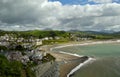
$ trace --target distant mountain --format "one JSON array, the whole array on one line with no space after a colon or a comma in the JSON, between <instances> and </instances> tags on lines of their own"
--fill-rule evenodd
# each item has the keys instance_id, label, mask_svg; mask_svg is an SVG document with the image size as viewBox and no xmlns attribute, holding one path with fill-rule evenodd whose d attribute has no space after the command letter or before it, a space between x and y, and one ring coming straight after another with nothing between
<instances>
[{"instance_id":1,"label":"distant mountain","mask_svg":"<svg viewBox=\"0 0 120 77\"><path fill-rule=\"evenodd\" d=\"M46 28L42 30L46 31L52 31L52 29L50 28Z\"/></svg>"},{"instance_id":2,"label":"distant mountain","mask_svg":"<svg viewBox=\"0 0 120 77\"><path fill-rule=\"evenodd\" d=\"M73 30L68 31L70 32L74 33L72 32L77 32L89 34L111 34L107 32L97 31L85 31Z\"/></svg>"},{"instance_id":3,"label":"distant mountain","mask_svg":"<svg viewBox=\"0 0 120 77\"><path fill-rule=\"evenodd\" d=\"M113 30L102 30L98 32L109 33L112 34L110 33L115 33L115 31Z\"/></svg>"},{"instance_id":4,"label":"distant mountain","mask_svg":"<svg viewBox=\"0 0 120 77\"><path fill-rule=\"evenodd\" d=\"M120 35L120 31L119 32L115 32L111 34Z\"/></svg>"},{"instance_id":5,"label":"distant mountain","mask_svg":"<svg viewBox=\"0 0 120 77\"><path fill-rule=\"evenodd\" d=\"M115 33L115 31L113 30L106 30L94 31L86 31L74 30L69 30L69 32L85 32L95 34L108 34Z\"/></svg>"},{"instance_id":6,"label":"distant mountain","mask_svg":"<svg viewBox=\"0 0 120 77\"><path fill-rule=\"evenodd\" d=\"M105 32L104 32L92 31L83 31L90 34L109 34Z\"/></svg>"}]
</instances>

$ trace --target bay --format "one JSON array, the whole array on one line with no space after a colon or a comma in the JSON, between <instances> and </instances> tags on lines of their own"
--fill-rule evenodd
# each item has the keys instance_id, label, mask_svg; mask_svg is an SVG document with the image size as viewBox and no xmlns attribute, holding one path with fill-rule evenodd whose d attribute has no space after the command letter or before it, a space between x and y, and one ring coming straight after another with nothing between
<instances>
[{"instance_id":1,"label":"bay","mask_svg":"<svg viewBox=\"0 0 120 77\"><path fill-rule=\"evenodd\" d=\"M65 47L57 49L54 50L56 50L72 53L82 55L91 56L97 59L92 63L88 64L84 66L76 72L75 73L73 77L120 77L120 44L118 43L111 43L113 44L109 43L111 44L101 44L91 45L77 46L73 46Z\"/></svg>"}]
</instances>

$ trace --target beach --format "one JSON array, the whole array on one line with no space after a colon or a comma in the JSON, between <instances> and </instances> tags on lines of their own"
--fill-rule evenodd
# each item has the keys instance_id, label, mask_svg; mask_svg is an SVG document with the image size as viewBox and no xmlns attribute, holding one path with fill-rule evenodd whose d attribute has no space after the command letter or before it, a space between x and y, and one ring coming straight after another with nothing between
<instances>
[{"instance_id":1,"label":"beach","mask_svg":"<svg viewBox=\"0 0 120 77\"><path fill-rule=\"evenodd\" d=\"M49 53L54 56L55 58L56 56L56 61L58 61L60 65L60 72L59 70L60 74L60 77L68 77L69 72L71 76L76 70L71 73L71 69L72 70L77 66L87 60L88 58L83 57L85 56L82 57L81 55L81 57L70 55L64 53L54 52ZM79 69L78 67L77 69Z\"/></svg>"},{"instance_id":2,"label":"beach","mask_svg":"<svg viewBox=\"0 0 120 77\"><path fill-rule=\"evenodd\" d=\"M60 77L67 77L67 74L78 65L79 65L80 62L76 61L79 60L80 57L78 57L70 55L57 52L50 52L50 54L54 56L56 58L56 62L57 60L60 64L60 68L59 66L60 70L59 73L60 71Z\"/></svg>"}]
</instances>

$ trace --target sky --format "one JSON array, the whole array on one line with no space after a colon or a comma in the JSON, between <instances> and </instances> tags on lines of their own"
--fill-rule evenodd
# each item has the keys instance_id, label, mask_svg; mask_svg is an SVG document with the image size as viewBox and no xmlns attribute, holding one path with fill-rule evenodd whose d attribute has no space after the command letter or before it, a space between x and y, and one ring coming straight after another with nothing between
<instances>
[{"instance_id":1,"label":"sky","mask_svg":"<svg viewBox=\"0 0 120 77\"><path fill-rule=\"evenodd\" d=\"M58 1L62 3L64 5L68 4L73 5L81 5L90 4L91 5L105 3L120 3L120 0L48 0L51 1Z\"/></svg>"},{"instance_id":2,"label":"sky","mask_svg":"<svg viewBox=\"0 0 120 77\"><path fill-rule=\"evenodd\" d=\"M62 30L71 30L90 31L120 31L120 0L48 0L50 1L46 0L0 0L0 29L5 30L17 30L21 31L26 30L36 30L34 29L41 30L45 29Z\"/></svg>"}]
</instances>

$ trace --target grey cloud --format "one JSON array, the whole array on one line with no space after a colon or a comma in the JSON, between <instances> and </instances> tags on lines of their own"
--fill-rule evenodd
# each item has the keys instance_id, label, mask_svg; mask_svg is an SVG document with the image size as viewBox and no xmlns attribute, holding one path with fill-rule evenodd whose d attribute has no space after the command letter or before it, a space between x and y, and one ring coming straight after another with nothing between
<instances>
[{"instance_id":1,"label":"grey cloud","mask_svg":"<svg viewBox=\"0 0 120 77\"><path fill-rule=\"evenodd\" d=\"M34 2L33 0L34 3L31 2L33 1L28 0L0 0L0 20L5 23L12 24L16 23L17 24L33 23L38 20L38 16L41 17L40 14L41 14L40 10L37 9L38 5L37 2L37 0L36 1L36 2L37 5L33 4L35 3L35 0Z\"/></svg>"}]
</instances>

